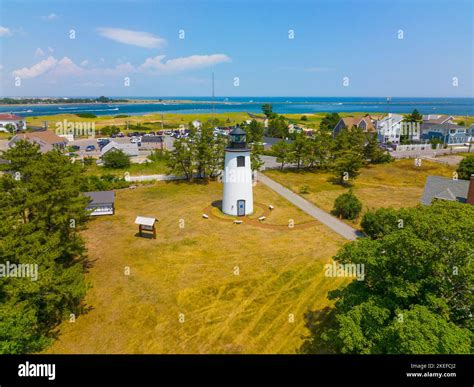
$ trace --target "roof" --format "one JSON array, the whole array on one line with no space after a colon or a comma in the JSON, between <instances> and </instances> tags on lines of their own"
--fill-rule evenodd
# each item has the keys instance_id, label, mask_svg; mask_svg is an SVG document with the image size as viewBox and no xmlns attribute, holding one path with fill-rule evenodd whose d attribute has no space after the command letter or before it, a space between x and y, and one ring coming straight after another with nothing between
<instances>
[{"instance_id":1,"label":"roof","mask_svg":"<svg viewBox=\"0 0 474 387\"><path fill-rule=\"evenodd\" d=\"M153 142L163 142L163 137L161 136L143 136L141 140L142 143Z\"/></svg>"},{"instance_id":2,"label":"roof","mask_svg":"<svg viewBox=\"0 0 474 387\"><path fill-rule=\"evenodd\" d=\"M13 140L40 140L40 142L46 143L51 145L61 143L67 143L67 139L63 137L58 136L53 132L45 130L47 131L38 131L25 133L21 133L14 136Z\"/></svg>"},{"instance_id":3,"label":"roof","mask_svg":"<svg viewBox=\"0 0 474 387\"><path fill-rule=\"evenodd\" d=\"M431 204L432 200L435 199L449 200L453 201L466 202L470 181L466 180L455 180L448 178L437 176L428 176L421 201L421 203L427 205Z\"/></svg>"},{"instance_id":4,"label":"roof","mask_svg":"<svg viewBox=\"0 0 474 387\"><path fill-rule=\"evenodd\" d=\"M146 217L141 216L137 216L135 220L135 224L149 226L153 226L154 224L157 220L156 218Z\"/></svg>"},{"instance_id":5,"label":"roof","mask_svg":"<svg viewBox=\"0 0 474 387\"><path fill-rule=\"evenodd\" d=\"M10 113L1 113L0 116L0 120L3 121L16 121L23 120L24 118L20 116Z\"/></svg>"},{"instance_id":6,"label":"roof","mask_svg":"<svg viewBox=\"0 0 474 387\"><path fill-rule=\"evenodd\" d=\"M139 152L137 143L120 143L113 141L112 141L102 148L101 153L102 156L109 151L113 149L122 150L126 155L131 156L138 156Z\"/></svg>"},{"instance_id":7,"label":"roof","mask_svg":"<svg viewBox=\"0 0 474 387\"><path fill-rule=\"evenodd\" d=\"M366 124L367 130L373 130L374 128L371 120L370 117L364 116L366 117L345 117L341 118L346 128L353 128L351 127L356 126L358 127L363 120Z\"/></svg>"},{"instance_id":8,"label":"roof","mask_svg":"<svg viewBox=\"0 0 474 387\"><path fill-rule=\"evenodd\" d=\"M246 135L246 132L238 126L237 126L228 134L233 135Z\"/></svg>"},{"instance_id":9,"label":"roof","mask_svg":"<svg viewBox=\"0 0 474 387\"><path fill-rule=\"evenodd\" d=\"M114 191L93 191L89 192L84 192L84 195L89 196L91 199L89 205L95 205L109 203L114 203L115 201L115 195Z\"/></svg>"},{"instance_id":10,"label":"roof","mask_svg":"<svg viewBox=\"0 0 474 387\"><path fill-rule=\"evenodd\" d=\"M423 116L423 122L425 123L442 124L444 123L451 118L452 118L452 116L444 115L427 115Z\"/></svg>"}]
</instances>

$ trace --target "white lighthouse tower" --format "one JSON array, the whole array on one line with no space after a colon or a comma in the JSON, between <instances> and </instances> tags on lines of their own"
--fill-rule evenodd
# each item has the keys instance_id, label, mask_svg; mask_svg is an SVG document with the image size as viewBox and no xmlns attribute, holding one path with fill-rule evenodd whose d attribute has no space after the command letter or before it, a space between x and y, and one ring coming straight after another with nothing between
<instances>
[{"instance_id":1,"label":"white lighthouse tower","mask_svg":"<svg viewBox=\"0 0 474 387\"><path fill-rule=\"evenodd\" d=\"M239 127L237 127L229 133L230 141L225 150L225 164L223 178L224 188L222 206L222 211L227 214L237 216L243 216L253 213L253 207L252 172L251 167L250 150L247 146L246 139L246 133Z\"/></svg>"}]
</instances>

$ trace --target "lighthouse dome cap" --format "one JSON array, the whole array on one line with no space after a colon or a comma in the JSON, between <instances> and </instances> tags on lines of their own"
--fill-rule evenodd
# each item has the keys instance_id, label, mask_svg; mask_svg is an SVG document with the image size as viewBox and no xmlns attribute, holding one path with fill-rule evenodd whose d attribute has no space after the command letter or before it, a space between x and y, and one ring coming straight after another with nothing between
<instances>
[{"instance_id":1,"label":"lighthouse dome cap","mask_svg":"<svg viewBox=\"0 0 474 387\"><path fill-rule=\"evenodd\" d=\"M238 126L236 127L228 134L233 135L246 135L246 132Z\"/></svg>"}]
</instances>

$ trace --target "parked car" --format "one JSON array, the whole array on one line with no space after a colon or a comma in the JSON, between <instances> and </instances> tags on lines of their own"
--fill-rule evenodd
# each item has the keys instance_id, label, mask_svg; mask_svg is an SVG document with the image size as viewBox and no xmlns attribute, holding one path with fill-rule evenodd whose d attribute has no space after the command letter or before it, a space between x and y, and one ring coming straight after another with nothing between
<instances>
[{"instance_id":1,"label":"parked car","mask_svg":"<svg viewBox=\"0 0 474 387\"><path fill-rule=\"evenodd\" d=\"M120 131L117 135L117 137L121 137L121 138L126 136L121 132Z\"/></svg>"},{"instance_id":2,"label":"parked car","mask_svg":"<svg viewBox=\"0 0 474 387\"><path fill-rule=\"evenodd\" d=\"M72 145L71 144L70 149L72 152L77 151L81 150L80 149L80 146L78 145Z\"/></svg>"},{"instance_id":3,"label":"parked car","mask_svg":"<svg viewBox=\"0 0 474 387\"><path fill-rule=\"evenodd\" d=\"M109 139L107 138L97 138L97 143L101 143L103 141L109 141Z\"/></svg>"},{"instance_id":4,"label":"parked car","mask_svg":"<svg viewBox=\"0 0 474 387\"><path fill-rule=\"evenodd\" d=\"M95 149L97 148L93 145L89 145L85 147L86 152L89 152L97 150Z\"/></svg>"}]
</instances>

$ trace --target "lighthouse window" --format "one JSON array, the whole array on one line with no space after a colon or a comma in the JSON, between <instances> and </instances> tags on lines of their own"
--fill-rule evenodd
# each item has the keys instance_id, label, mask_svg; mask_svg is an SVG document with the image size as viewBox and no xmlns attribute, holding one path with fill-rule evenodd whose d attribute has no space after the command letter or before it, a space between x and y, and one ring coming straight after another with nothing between
<instances>
[{"instance_id":1,"label":"lighthouse window","mask_svg":"<svg viewBox=\"0 0 474 387\"><path fill-rule=\"evenodd\" d=\"M245 167L245 157L243 156L238 156L237 159L237 167Z\"/></svg>"}]
</instances>

